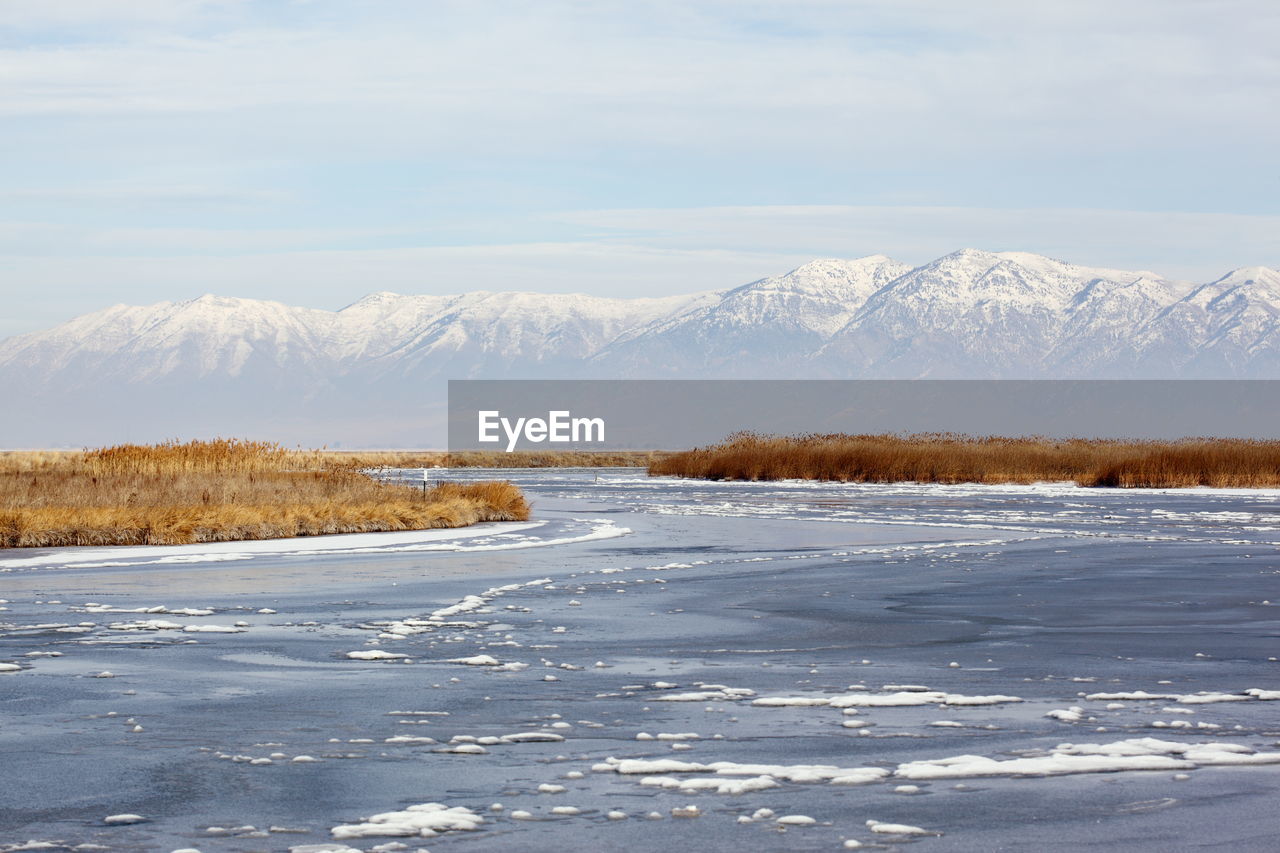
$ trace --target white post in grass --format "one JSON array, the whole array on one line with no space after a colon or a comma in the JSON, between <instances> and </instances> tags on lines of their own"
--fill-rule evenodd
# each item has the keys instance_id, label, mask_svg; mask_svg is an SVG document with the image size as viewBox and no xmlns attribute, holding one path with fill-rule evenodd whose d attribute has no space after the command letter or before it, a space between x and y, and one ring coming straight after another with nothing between
<instances>
[{"instance_id":1,"label":"white post in grass","mask_svg":"<svg viewBox=\"0 0 1280 853\"><path fill-rule=\"evenodd\" d=\"M429 479L428 470L425 466L422 470L422 487L424 499L425 499Z\"/></svg>"}]
</instances>

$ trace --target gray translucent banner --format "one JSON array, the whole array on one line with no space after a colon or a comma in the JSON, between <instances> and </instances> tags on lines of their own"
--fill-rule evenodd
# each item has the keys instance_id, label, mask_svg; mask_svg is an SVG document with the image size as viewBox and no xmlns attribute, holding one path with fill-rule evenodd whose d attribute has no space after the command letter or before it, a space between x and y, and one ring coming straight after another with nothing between
<instances>
[{"instance_id":1,"label":"gray translucent banner","mask_svg":"<svg viewBox=\"0 0 1280 853\"><path fill-rule=\"evenodd\" d=\"M774 434L955 432L973 435L1171 439L1194 437L1280 438L1280 381L1264 380L972 380L450 380L448 391L448 445L450 450L672 450L712 444L741 429Z\"/></svg>"}]
</instances>

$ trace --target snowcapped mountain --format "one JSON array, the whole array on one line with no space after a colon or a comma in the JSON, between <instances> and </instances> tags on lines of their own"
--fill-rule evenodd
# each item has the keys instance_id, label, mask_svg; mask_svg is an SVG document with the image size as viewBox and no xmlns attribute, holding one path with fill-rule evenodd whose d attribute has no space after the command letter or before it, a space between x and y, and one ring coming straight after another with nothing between
<instances>
[{"instance_id":1,"label":"snowcapped mountain","mask_svg":"<svg viewBox=\"0 0 1280 853\"><path fill-rule=\"evenodd\" d=\"M994 253L964 249L907 272L869 298L853 318L814 357L832 375L859 375L889 378L1013 378L1107 376L1116 373L1112 355L1135 328L1190 290L1190 286L1166 280L1155 274L1079 266L1024 252Z\"/></svg>"},{"instance_id":2,"label":"snowcapped mountain","mask_svg":"<svg viewBox=\"0 0 1280 853\"><path fill-rule=\"evenodd\" d=\"M719 294L681 313L657 320L620 338L593 356L592 368L599 375L678 377L690 375L736 378L784 376L788 370L803 369L804 362L854 316L873 294L910 270L909 266L879 254L851 261L815 260L781 276L762 279Z\"/></svg>"},{"instance_id":3,"label":"snowcapped mountain","mask_svg":"<svg viewBox=\"0 0 1280 853\"><path fill-rule=\"evenodd\" d=\"M335 313L250 299L211 296L141 307L119 305L71 320L55 328L0 341L0 390L17 414L0 424L0 446L42 445L199 434L266 434L315 443L342 437L362 443L420 445L423 399L441 399L446 378L787 378L1280 378L1280 273L1264 267L1243 267L1205 285L1169 280L1155 273L1084 267L1028 253L962 250L915 268L879 254L854 260L819 260L733 289L667 298L613 299L581 295L476 292L444 297L374 293Z\"/></svg>"}]
</instances>

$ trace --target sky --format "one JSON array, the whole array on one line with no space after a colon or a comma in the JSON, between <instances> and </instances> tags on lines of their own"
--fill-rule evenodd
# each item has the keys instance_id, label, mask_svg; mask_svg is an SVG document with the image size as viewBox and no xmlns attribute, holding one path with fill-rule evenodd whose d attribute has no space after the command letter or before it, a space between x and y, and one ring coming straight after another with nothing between
<instances>
[{"instance_id":1,"label":"sky","mask_svg":"<svg viewBox=\"0 0 1280 853\"><path fill-rule=\"evenodd\" d=\"M374 290L417 294L509 289L638 297L724 288L785 271L811 259L883 253L918 264L963 247L1037 252L1082 264L1147 270L1204 282L1242 265L1280 266L1280 9L1275 0L1084 0L1035 4L1019 0L648 0L57 0L0 0L0 336L35 330L117 303L144 304L217 293L335 310Z\"/></svg>"}]
</instances>

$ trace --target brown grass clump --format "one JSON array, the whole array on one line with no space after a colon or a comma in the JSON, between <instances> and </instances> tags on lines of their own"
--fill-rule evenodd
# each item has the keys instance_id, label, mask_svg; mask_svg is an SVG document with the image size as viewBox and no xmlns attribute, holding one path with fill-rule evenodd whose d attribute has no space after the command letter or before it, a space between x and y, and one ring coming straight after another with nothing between
<instances>
[{"instance_id":1,"label":"brown grass clump","mask_svg":"<svg viewBox=\"0 0 1280 853\"><path fill-rule=\"evenodd\" d=\"M508 482L442 483L424 492L412 486L380 483L347 464L335 464L321 452L287 450L273 443L229 440L151 445L126 445L72 453L0 454L0 547L43 547L73 545L179 544L347 533L460 527L480 522L528 519L529 507L520 491Z\"/></svg>"},{"instance_id":2,"label":"brown grass clump","mask_svg":"<svg viewBox=\"0 0 1280 853\"><path fill-rule=\"evenodd\" d=\"M808 479L850 482L1020 483L1069 480L1083 486L1140 487L1280 487L1280 442L1233 439L1187 439L1171 442L1154 441L979 437L948 434L896 435L808 435L795 438L744 433L734 434L719 445L671 454L650 465L649 474L736 480Z\"/></svg>"}]
</instances>

